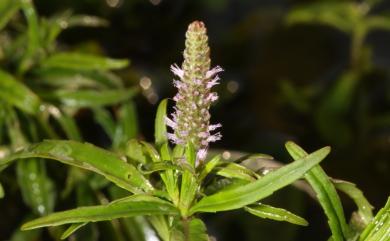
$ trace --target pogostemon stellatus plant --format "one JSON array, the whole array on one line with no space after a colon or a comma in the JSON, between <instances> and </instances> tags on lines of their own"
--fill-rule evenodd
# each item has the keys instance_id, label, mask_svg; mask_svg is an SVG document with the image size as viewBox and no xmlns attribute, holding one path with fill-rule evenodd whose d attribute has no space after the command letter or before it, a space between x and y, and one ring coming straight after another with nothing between
<instances>
[{"instance_id":1,"label":"pogostemon stellatus plant","mask_svg":"<svg viewBox=\"0 0 390 241\"><path fill-rule=\"evenodd\" d=\"M314 191L327 217L331 233L331 240L337 241L348 240L385 240L389 233L383 227L389 226L388 205L378 214L383 226L379 228L374 227L371 206L354 184L329 178L318 164L330 153L330 147L325 147L311 153L305 151L293 142L286 142L286 148L292 157L293 161L279 168L265 172L258 172L247 167L244 162L253 157L245 156L234 161L224 161L219 154L211 155L209 151L209 144L222 138L216 130L221 124L210 124L209 106L219 97L211 88L219 82L217 74L222 70L219 66L211 68L208 41L204 24L198 20L189 25L186 35L184 61L181 67L173 65L171 69L178 78L174 83L178 90L177 95L173 98L175 102L174 113L167 116L167 100L163 100L158 107L155 124L155 144L130 139L123 154L106 151L90 144L70 141L49 140L29 146L4 158L0 163L0 169L4 169L14 161L35 157L55 160L100 174L112 183L129 192L126 197L114 200L104 205L79 207L75 209L54 213L25 223L21 229L26 230L49 226L70 225L61 238L66 238L87 223L137 216L144 216L154 229L160 239L166 241L204 241L209 240L206 227L200 218L200 214L242 209L256 216L305 226L309 223L304 219L284 209L260 203L261 200L271 195L276 191L302 178L306 179ZM348 225L336 188L346 193L356 202L358 208ZM383 239L372 239L379 236Z\"/></svg>"}]
</instances>

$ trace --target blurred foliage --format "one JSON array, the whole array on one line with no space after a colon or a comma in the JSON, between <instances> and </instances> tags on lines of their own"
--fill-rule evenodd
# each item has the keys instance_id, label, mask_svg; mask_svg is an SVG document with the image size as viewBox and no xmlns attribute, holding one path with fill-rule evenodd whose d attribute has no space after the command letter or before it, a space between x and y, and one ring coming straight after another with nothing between
<instances>
[{"instance_id":1,"label":"blurred foliage","mask_svg":"<svg viewBox=\"0 0 390 241\"><path fill-rule=\"evenodd\" d=\"M80 141L84 140L84 133L79 129L77 116L87 111L105 114L103 119L99 114L95 114L95 123L103 122L110 125L110 130L107 134L114 144L112 148L118 149L122 148L127 139L135 137L138 133L135 107L131 100L138 91L137 88L131 87L112 71L128 67L129 61L125 59L114 59L81 50L61 46L57 39L64 30L75 27L107 27L108 21L94 16L73 14L70 10L48 17L39 17L31 0L5 0L0 2L0 157L18 149L28 144L48 139L66 138ZM6 238L13 224L23 218L45 215L53 211L56 205L65 201L71 201L75 193L77 202L84 204L99 204L97 197L99 189L107 184L92 175L72 168L54 165L50 166L41 158L32 158L17 164L15 172L24 203L31 209L31 213L27 212L11 222L2 217L1 238ZM5 190L1 187L0 194L2 198L12 197L15 187L12 171L1 178ZM31 232L21 233L16 228L11 240L35 240L42 232ZM80 234L80 240L97 240L97 227L94 225ZM54 240L59 239L58 232L54 229L49 232ZM60 192L62 188L55 187L66 182L66 187ZM82 201L86 198L92 198L88 201ZM91 193L86 197L84 193Z\"/></svg>"}]
</instances>

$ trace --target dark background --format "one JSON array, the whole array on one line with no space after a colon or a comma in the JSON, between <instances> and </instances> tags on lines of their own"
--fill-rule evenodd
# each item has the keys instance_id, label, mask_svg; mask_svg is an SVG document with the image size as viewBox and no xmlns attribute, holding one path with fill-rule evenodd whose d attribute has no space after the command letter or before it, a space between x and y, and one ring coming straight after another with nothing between
<instances>
[{"instance_id":1,"label":"dark background","mask_svg":"<svg viewBox=\"0 0 390 241\"><path fill-rule=\"evenodd\" d=\"M318 24L301 24L287 27L285 17L291 8L311 1L285 0L122 0L34 0L39 13L45 17L71 8L72 12L99 16L111 22L109 27L92 29L80 28L71 29L61 34L60 39L63 49L81 48L88 52L103 53L116 58L129 58L132 66L119 74L130 84L138 84L141 78L151 78L152 86L136 99L141 129L141 138L153 140L153 121L157 101L175 95L171 82L173 77L169 70L170 63L181 63L184 44L184 34L189 23L195 20L203 20L208 28L212 64L221 66L226 70L221 75L221 85L217 88L221 97L218 103L212 109L212 120L223 124L223 139L212 147L270 154L280 161L290 161L283 145L288 140L294 140L310 152L328 144L333 147L332 154L321 164L330 176L351 181L361 188L368 199L376 208L383 206L389 193L390 127L389 121L390 101L389 69L390 65L390 32L382 31L370 32L365 43L371 48L374 68L361 79L360 90L354 94L354 100L367 99L369 104L368 110L371 116L384 116L385 124L373 127L363 125L356 112L360 105L354 102L345 116L345 122L351 127L352 139L341 145L335 141L339 137L336 129L331 140L321 135L313 119L313 111L340 76L348 67L350 55L350 36L331 27ZM325 217L320 207L308 197L291 188L277 193L269 202L295 211L308 219L310 227L302 228L267 220L260 220L243 213L231 212L224 214L207 216L208 229L220 240L318 240L327 240L329 233ZM312 109L300 112L290 104L282 89L284 81L301 88L317 86L316 94L311 100ZM98 144L105 139L94 129L88 129L88 124L81 117L80 121L89 140ZM354 206L351 201L342 195L348 217ZM374 11L390 10L390 1L384 0Z\"/></svg>"}]
</instances>

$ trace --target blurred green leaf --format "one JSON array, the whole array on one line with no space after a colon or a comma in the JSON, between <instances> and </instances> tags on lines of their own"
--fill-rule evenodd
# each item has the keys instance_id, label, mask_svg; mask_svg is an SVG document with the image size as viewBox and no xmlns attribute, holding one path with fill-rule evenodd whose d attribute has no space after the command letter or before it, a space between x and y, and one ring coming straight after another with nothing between
<instances>
[{"instance_id":1,"label":"blurred green leaf","mask_svg":"<svg viewBox=\"0 0 390 241\"><path fill-rule=\"evenodd\" d=\"M388 15L376 15L367 17L367 18L365 21L365 23L368 29L371 30L385 30L389 31L390 29L390 14L386 14Z\"/></svg>"},{"instance_id":2,"label":"blurred green leaf","mask_svg":"<svg viewBox=\"0 0 390 241\"><path fill-rule=\"evenodd\" d=\"M335 188L322 168L319 165L314 167L304 175L305 178L309 183L312 187L316 193L318 199L324 211L328 218L328 223L332 233L332 237L334 241L342 241L349 238L350 232L349 228L346 222L342 205L339 197ZM295 161L297 160L308 157L308 155L303 149L293 142L290 141L286 143L286 148Z\"/></svg>"},{"instance_id":3,"label":"blurred green leaf","mask_svg":"<svg viewBox=\"0 0 390 241\"><path fill-rule=\"evenodd\" d=\"M114 74L108 71L92 70L65 69L65 68L38 68L33 70L34 78L31 80L36 82L36 84L42 85L49 86L62 89L75 90L85 88L101 89L110 88L122 88L123 84L120 78Z\"/></svg>"},{"instance_id":4,"label":"blurred green leaf","mask_svg":"<svg viewBox=\"0 0 390 241\"><path fill-rule=\"evenodd\" d=\"M23 73L33 65L35 61L35 56L40 47L40 42L41 42L39 29L40 29L38 17L34 6L32 1L22 1L22 9L27 21L28 26L27 33L27 46L19 66L19 72Z\"/></svg>"},{"instance_id":5,"label":"blurred green leaf","mask_svg":"<svg viewBox=\"0 0 390 241\"><path fill-rule=\"evenodd\" d=\"M10 241L35 241L39 240L39 236L41 235L42 231L43 230L33 230L23 231L19 229L16 229L12 235L10 239Z\"/></svg>"},{"instance_id":6,"label":"blurred green leaf","mask_svg":"<svg viewBox=\"0 0 390 241\"><path fill-rule=\"evenodd\" d=\"M169 241L170 239L170 230L167 218L165 216L161 215L154 215L156 216L152 216L148 217L149 222L150 222L156 231L163 241Z\"/></svg>"},{"instance_id":7,"label":"blurred green leaf","mask_svg":"<svg viewBox=\"0 0 390 241\"><path fill-rule=\"evenodd\" d=\"M148 215L156 215L161 214L178 215L178 210L172 205L170 203L158 198L146 195L135 195L114 201L106 205L90 206L54 213L47 216L36 219L26 223L22 226L22 230L26 230L49 226L56 226L70 223L93 222L109 220L128 217Z\"/></svg>"},{"instance_id":8,"label":"blurred green leaf","mask_svg":"<svg viewBox=\"0 0 390 241\"><path fill-rule=\"evenodd\" d=\"M228 189L227 191L223 190L210 196L206 196L193 206L190 212L192 214L196 212L213 212L229 210L240 208L258 201L270 195L281 188L290 184L301 177L310 169L321 161L330 153L330 147L324 147L308 156L280 168L251 183Z\"/></svg>"},{"instance_id":9,"label":"blurred green leaf","mask_svg":"<svg viewBox=\"0 0 390 241\"><path fill-rule=\"evenodd\" d=\"M65 105L75 107L97 107L111 105L119 103L129 99L133 97L137 92L137 88L128 88L130 89L106 90L100 90L102 91L94 90L80 90L76 91L72 90L59 90L48 93L40 93L41 97L46 99L53 100L57 99L61 101Z\"/></svg>"},{"instance_id":10,"label":"blurred green leaf","mask_svg":"<svg viewBox=\"0 0 390 241\"><path fill-rule=\"evenodd\" d=\"M0 184L0 199L1 199L5 196L3 187L1 183Z\"/></svg>"},{"instance_id":11,"label":"blurred green leaf","mask_svg":"<svg viewBox=\"0 0 390 241\"><path fill-rule=\"evenodd\" d=\"M145 164L146 163L146 159L143 153L143 147L140 142L135 139L132 139L128 141L127 146L125 151L126 155L127 156L132 160L136 161L137 162Z\"/></svg>"},{"instance_id":12,"label":"blurred green leaf","mask_svg":"<svg viewBox=\"0 0 390 241\"><path fill-rule=\"evenodd\" d=\"M2 0L0 3L0 30L4 28L8 22L14 15L19 9L21 7L21 3L20 0Z\"/></svg>"},{"instance_id":13,"label":"blurred green leaf","mask_svg":"<svg viewBox=\"0 0 390 241\"><path fill-rule=\"evenodd\" d=\"M40 102L39 98L27 87L14 78L13 76L1 70L0 71L0 99L2 99L8 103L17 107L26 112L31 114L35 113L39 110Z\"/></svg>"},{"instance_id":14,"label":"blurred green leaf","mask_svg":"<svg viewBox=\"0 0 390 241\"><path fill-rule=\"evenodd\" d=\"M316 1L318 2L303 5L292 9L289 12L286 19L288 24L292 24L303 23L309 24L318 23L332 26L333 27L345 32L352 32L357 23L357 22L361 20L364 13L364 9L360 5L353 2L341 1Z\"/></svg>"},{"instance_id":15,"label":"blurred green leaf","mask_svg":"<svg viewBox=\"0 0 390 241\"><path fill-rule=\"evenodd\" d=\"M74 52L75 53L57 53L49 57L41 62L41 66L44 68L60 68L78 70L104 70L119 69L127 67L129 65L129 61L124 59L113 59L104 57L85 54L78 53Z\"/></svg>"},{"instance_id":16,"label":"blurred green leaf","mask_svg":"<svg viewBox=\"0 0 390 241\"><path fill-rule=\"evenodd\" d=\"M377 213L375 217L367 226L361 235L359 239L359 241L382 241L389 240L390 234L390 196L387 201L385 206Z\"/></svg>"},{"instance_id":17,"label":"blurred green leaf","mask_svg":"<svg viewBox=\"0 0 390 241\"><path fill-rule=\"evenodd\" d=\"M161 101L158 107L156 116L155 121L155 134L154 132L155 138L155 144L159 146L168 141L167 136L167 128L165 123L165 119L167 115L167 104L168 100L166 99L165 99Z\"/></svg>"},{"instance_id":18,"label":"blurred green leaf","mask_svg":"<svg viewBox=\"0 0 390 241\"><path fill-rule=\"evenodd\" d=\"M284 209L274 207L260 203L259 203L254 206L244 207L245 210L254 215L259 217L264 218L270 219L278 221L283 221L303 226L307 226L308 222L303 218L292 213Z\"/></svg>"},{"instance_id":19,"label":"blurred green leaf","mask_svg":"<svg viewBox=\"0 0 390 241\"><path fill-rule=\"evenodd\" d=\"M20 159L37 157L57 160L63 163L92 171L102 175L117 185L131 192L136 193L142 192L142 190L148 191L152 190L152 186L138 171L135 167L127 163L115 154L87 143L80 143L73 141L64 141L46 140L46 141L29 146L22 150L8 156L4 159L0 161L0 167L9 165L13 161Z\"/></svg>"},{"instance_id":20,"label":"blurred green leaf","mask_svg":"<svg viewBox=\"0 0 390 241\"><path fill-rule=\"evenodd\" d=\"M118 116L117 114L118 122L115 131L113 142L113 148L118 147L123 148L128 140L129 140L136 137L138 133L138 123L136 109L135 104L131 101L127 101L127 102L121 105L118 111Z\"/></svg>"},{"instance_id":21,"label":"blurred green leaf","mask_svg":"<svg viewBox=\"0 0 390 241\"><path fill-rule=\"evenodd\" d=\"M62 129L65 133L68 139L74 140L77 141L81 141L82 139L81 134L77 126L75 119L67 114L61 111L60 109L53 105L45 105L41 107L57 120L60 125Z\"/></svg>"},{"instance_id":22,"label":"blurred green leaf","mask_svg":"<svg viewBox=\"0 0 390 241\"><path fill-rule=\"evenodd\" d=\"M54 184L49 178L46 173L46 169L43 160L32 158L17 163L17 178L19 186L20 186L23 199L26 204L31 207L34 212L38 215L42 216L52 212L54 208L55 197Z\"/></svg>"},{"instance_id":23,"label":"blurred green leaf","mask_svg":"<svg viewBox=\"0 0 390 241\"><path fill-rule=\"evenodd\" d=\"M208 241L210 240L207 234L207 230L205 225L200 219L194 218L195 219L187 220L183 220L177 221L175 226L171 234L171 236L170 241Z\"/></svg>"},{"instance_id":24,"label":"blurred green leaf","mask_svg":"<svg viewBox=\"0 0 390 241\"><path fill-rule=\"evenodd\" d=\"M110 112L103 107L95 107L94 109L93 107L94 118L97 122L97 123L101 125L101 126L109 137L112 139L114 138L115 128L116 128L116 124Z\"/></svg>"}]
</instances>

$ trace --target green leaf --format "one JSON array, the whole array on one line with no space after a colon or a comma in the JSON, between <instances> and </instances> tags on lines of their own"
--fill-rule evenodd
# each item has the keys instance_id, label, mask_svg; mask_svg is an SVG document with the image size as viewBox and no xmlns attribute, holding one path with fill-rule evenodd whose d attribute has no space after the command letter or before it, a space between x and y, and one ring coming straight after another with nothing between
<instances>
[{"instance_id":1,"label":"green leaf","mask_svg":"<svg viewBox=\"0 0 390 241\"><path fill-rule=\"evenodd\" d=\"M109 137L112 139L114 138L116 124L114 120L109 111L102 107L97 107L92 109L94 114L94 118L98 124L102 125L101 126Z\"/></svg>"},{"instance_id":2,"label":"green leaf","mask_svg":"<svg viewBox=\"0 0 390 241\"><path fill-rule=\"evenodd\" d=\"M75 119L65 113L63 113L60 109L53 105L45 105L41 107L56 119L65 133L68 139L74 140L77 141L81 141L82 139L81 134L77 126Z\"/></svg>"},{"instance_id":3,"label":"green leaf","mask_svg":"<svg viewBox=\"0 0 390 241\"><path fill-rule=\"evenodd\" d=\"M194 176L190 171L186 170L185 170L182 176L182 179L180 193L179 208L183 217L187 217L188 215L189 208L191 207L192 203L194 200L198 187L198 185Z\"/></svg>"},{"instance_id":4,"label":"green leaf","mask_svg":"<svg viewBox=\"0 0 390 241\"><path fill-rule=\"evenodd\" d=\"M336 188L346 194L354 201L358 208L358 213L364 226L366 226L373 218L373 207L364 196L362 191L356 187L357 186L353 183L341 180L332 179L332 181Z\"/></svg>"},{"instance_id":5,"label":"green leaf","mask_svg":"<svg viewBox=\"0 0 390 241\"><path fill-rule=\"evenodd\" d=\"M260 203L259 202L256 206L244 207L245 210L254 215L263 218L270 219L278 221L283 221L303 226L307 226L308 222L303 218L292 213L286 210L281 208L277 208L267 205Z\"/></svg>"},{"instance_id":6,"label":"green leaf","mask_svg":"<svg viewBox=\"0 0 390 241\"><path fill-rule=\"evenodd\" d=\"M0 30L1 30L5 27L8 22L15 14L19 9L21 5L21 2L18 0L2 0L0 3Z\"/></svg>"},{"instance_id":7,"label":"green leaf","mask_svg":"<svg viewBox=\"0 0 390 241\"><path fill-rule=\"evenodd\" d=\"M216 173L217 175L229 178L237 178L249 181L254 181L257 179L257 175L251 170L241 165L234 163L228 163L225 167L217 168L219 169Z\"/></svg>"},{"instance_id":8,"label":"green leaf","mask_svg":"<svg viewBox=\"0 0 390 241\"><path fill-rule=\"evenodd\" d=\"M112 73L107 71L95 70L82 70L74 69L52 68L38 68L33 70L34 77L30 81L34 81L38 84L49 86L61 89L66 89L73 90L85 88L103 89L108 88L124 88L122 81L119 77Z\"/></svg>"},{"instance_id":9,"label":"green leaf","mask_svg":"<svg viewBox=\"0 0 390 241\"><path fill-rule=\"evenodd\" d=\"M356 4L352 2L338 1L320 1L315 3L307 4L303 5L290 10L287 16L287 23L289 24L306 23L310 24L314 23L318 23L328 25L338 29L345 32L352 32L353 28L355 27L357 22L361 20L364 13L362 8Z\"/></svg>"},{"instance_id":10,"label":"green leaf","mask_svg":"<svg viewBox=\"0 0 390 241\"><path fill-rule=\"evenodd\" d=\"M17 177L19 186L20 186L24 202L33 209L34 213L42 216L52 212L54 208L55 197L54 186L53 182L49 178L46 173L46 169L43 160L35 159L28 159L17 163Z\"/></svg>"},{"instance_id":11,"label":"green leaf","mask_svg":"<svg viewBox=\"0 0 390 241\"><path fill-rule=\"evenodd\" d=\"M186 162L190 164L191 167L195 167L196 163L196 151L194 145L190 142L188 142L185 150L185 154Z\"/></svg>"},{"instance_id":12,"label":"green leaf","mask_svg":"<svg viewBox=\"0 0 390 241\"><path fill-rule=\"evenodd\" d=\"M132 101L128 101L120 106L118 113L118 122L116 127L114 136L113 143L114 148L123 148L128 140L129 140L136 137L138 133L138 125L136 109L135 105Z\"/></svg>"},{"instance_id":13,"label":"green leaf","mask_svg":"<svg viewBox=\"0 0 390 241\"><path fill-rule=\"evenodd\" d=\"M375 217L369 224L362 233L359 239L359 241L384 241L389 240L390 234L390 196L387 201L385 206L377 213Z\"/></svg>"},{"instance_id":14,"label":"green leaf","mask_svg":"<svg viewBox=\"0 0 390 241\"><path fill-rule=\"evenodd\" d=\"M40 104L39 98L27 87L17 80L12 76L4 71L0 70L0 99L2 99L8 103L15 106L24 111L31 114L38 112Z\"/></svg>"},{"instance_id":15,"label":"green leaf","mask_svg":"<svg viewBox=\"0 0 390 241\"><path fill-rule=\"evenodd\" d=\"M53 92L45 93L40 93L40 97L51 100L56 99L60 100L64 105L75 107L97 107L111 105L119 103L127 100L131 98L138 92L138 88L131 88L127 89L105 90L97 91L99 90L80 90L76 91L72 90L58 90Z\"/></svg>"},{"instance_id":16,"label":"green leaf","mask_svg":"<svg viewBox=\"0 0 390 241\"><path fill-rule=\"evenodd\" d=\"M5 196L3 187L1 183L0 184L0 199L1 199Z\"/></svg>"},{"instance_id":17,"label":"green leaf","mask_svg":"<svg viewBox=\"0 0 390 241\"><path fill-rule=\"evenodd\" d=\"M61 240L63 240L67 238L79 229L89 223L87 222L83 222L85 223L79 223L71 224L71 226L65 231L64 232L61 236Z\"/></svg>"},{"instance_id":18,"label":"green leaf","mask_svg":"<svg viewBox=\"0 0 390 241\"><path fill-rule=\"evenodd\" d=\"M172 231L171 237L170 241L208 241L210 240L207 234L207 230L205 224L199 219L194 218L196 219L186 220L178 220Z\"/></svg>"},{"instance_id":19,"label":"green leaf","mask_svg":"<svg viewBox=\"0 0 390 241\"><path fill-rule=\"evenodd\" d=\"M209 161L206 164L202 170L198 178L198 182L202 182L207 175L219 164L221 159L221 155L216 155Z\"/></svg>"},{"instance_id":20,"label":"green leaf","mask_svg":"<svg viewBox=\"0 0 390 241\"><path fill-rule=\"evenodd\" d=\"M168 221L163 215L154 215L156 216L152 216L148 217L148 219L156 231L163 241L169 241L170 239L170 230L169 226Z\"/></svg>"},{"instance_id":21,"label":"green leaf","mask_svg":"<svg viewBox=\"0 0 390 241\"><path fill-rule=\"evenodd\" d=\"M22 230L26 230L49 226L55 226L72 223L93 222L117 219L118 218L123 218L148 215L162 215L166 214L173 215L179 215L178 210L171 204L158 198L146 195L135 195L114 201L106 205L102 205L82 207L66 211L58 212L31 221L26 223L22 226Z\"/></svg>"},{"instance_id":22,"label":"green leaf","mask_svg":"<svg viewBox=\"0 0 390 241\"><path fill-rule=\"evenodd\" d=\"M314 166L310 171L305 174L305 178L309 183L312 187L316 193L318 199L324 211L328 218L328 222L332 233L333 241L341 241L348 238L350 234L350 231L345 219L343 210L341 202L336 190L332 183L330 182L329 178L320 166ZM295 160L306 158L308 155L303 149L296 144L292 142L287 142L286 147L289 153L293 158Z\"/></svg>"},{"instance_id":23,"label":"green leaf","mask_svg":"<svg viewBox=\"0 0 390 241\"><path fill-rule=\"evenodd\" d=\"M157 146L159 146L166 142L168 142L167 135L167 128L165 122L165 118L167 115L167 104L168 100L166 99L165 99L161 101L158 107L156 116L155 121L155 134L154 132L155 138L155 142Z\"/></svg>"},{"instance_id":24,"label":"green leaf","mask_svg":"<svg viewBox=\"0 0 390 241\"><path fill-rule=\"evenodd\" d=\"M129 61L125 59L114 59L91 55L78 53L65 52L63 53L58 53L51 56L41 62L41 66L44 68L59 68L79 70L104 70L119 69L127 67L129 65Z\"/></svg>"},{"instance_id":25,"label":"green leaf","mask_svg":"<svg viewBox=\"0 0 390 241\"><path fill-rule=\"evenodd\" d=\"M141 140L141 145L142 143L144 153L154 162L160 162L161 160L161 158L157 150L150 144L146 142L142 141Z\"/></svg>"},{"instance_id":26,"label":"green leaf","mask_svg":"<svg viewBox=\"0 0 390 241\"><path fill-rule=\"evenodd\" d=\"M386 15L380 15L370 16L366 18L365 24L366 24L368 29L373 30L379 29L380 30L385 30L389 31L390 29L390 14Z\"/></svg>"},{"instance_id":27,"label":"green leaf","mask_svg":"<svg viewBox=\"0 0 390 241\"><path fill-rule=\"evenodd\" d=\"M90 144L71 141L47 140L37 144L31 145L24 149L8 156L3 160L0 161L0 166L6 166L15 160L20 159L37 157L51 159L59 161L63 163L92 171L102 175L119 186L134 193L138 193L144 191L151 191L153 188L149 182L141 175L135 167L127 163L115 154Z\"/></svg>"},{"instance_id":28,"label":"green leaf","mask_svg":"<svg viewBox=\"0 0 390 241\"><path fill-rule=\"evenodd\" d=\"M28 24L27 35L27 48L25 51L19 66L18 72L23 73L31 67L35 62L34 58L40 47L40 42L41 42L39 29L40 27L37 13L35 9L32 1L22 1L22 9L25 16Z\"/></svg>"},{"instance_id":29,"label":"green leaf","mask_svg":"<svg viewBox=\"0 0 390 241\"><path fill-rule=\"evenodd\" d=\"M127 142L127 146L125 150L126 156L130 158L130 159L139 163L143 163L144 164L146 163L146 159L143 153L143 147L141 143L137 140L136 139L132 139Z\"/></svg>"},{"instance_id":30,"label":"green leaf","mask_svg":"<svg viewBox=\"0 0 390 241\"><path fill-rule=\"evenodd\" d=\"M270 195L274 192L290 184L300 178L305 173L325 158L330 153L330 147L324 147L308 156L287 165L266 175L257 181L244 185L229 189L225 191L223 190L210 196L206 196L191 208L190 213L193 214L196 212L213 212L237 209L258 201Z\"/></svg>"}]
</instances>

